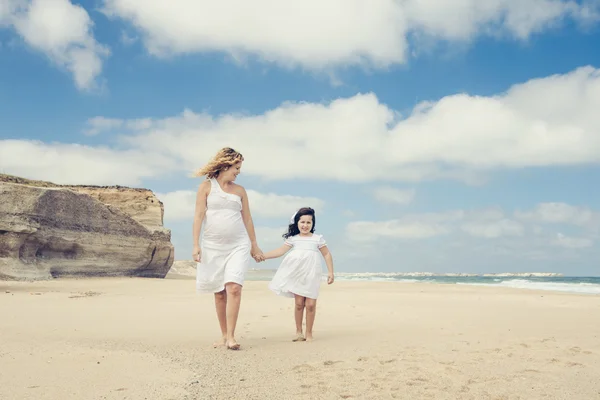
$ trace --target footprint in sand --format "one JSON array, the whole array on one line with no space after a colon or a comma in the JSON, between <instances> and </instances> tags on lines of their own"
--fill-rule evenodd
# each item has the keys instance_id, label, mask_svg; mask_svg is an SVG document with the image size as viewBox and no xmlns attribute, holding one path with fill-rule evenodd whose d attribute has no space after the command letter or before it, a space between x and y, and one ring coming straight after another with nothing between
<instances>
[{"instance_id":1,"label":"footprint in sand","mask_svg":"<svg viewBox=\"0 0 600 400\"><path fill-rule=\"evenodd\" d=\"M307 372L315 370L315 368L307 364L302 364L293 367L292 370L298 372Z\"/></svg>"},{"instance_id":2,"label":"footprint in sand","mask_svg":"<svg viewBox=\"0 0 600 400\"><path fill-rule=\"evenodd\" d=\"M342 361L331 361L329 360L322 363L326 366L330 366L338 363L342 363Z\"/></svg>"},{"instance_id":3,"label":"footprint in sand","mask_svg":"<svg viewBox=\"0 0 600 400\"><path fill-rule=\"evenodd\" d=\"M439 364L446 365L453 365L456 363L453 361L440 361Z\"/></svg>"},{"instance_id":4,"label":"footprint in sand","mask_svg":"<svg viewBox=\"0 0 600 400\"><path fill-rule=\"evenodd\" d=\"M583 364L578 362L567 362L567 365L570 367L583 366Z\"/></svg>"},{"instance_id":5,"label":"footprint in sand","mask_svg":"<svg viewBox=\"0 0 600 400\"><path fill-rule=\"evenodd\" d=\"M69 298L77 298L92 297L101 295L103 293L91 291L86 291L88 292L80 292L76 294L69 296Z\"/></svg>"}]
</instances>

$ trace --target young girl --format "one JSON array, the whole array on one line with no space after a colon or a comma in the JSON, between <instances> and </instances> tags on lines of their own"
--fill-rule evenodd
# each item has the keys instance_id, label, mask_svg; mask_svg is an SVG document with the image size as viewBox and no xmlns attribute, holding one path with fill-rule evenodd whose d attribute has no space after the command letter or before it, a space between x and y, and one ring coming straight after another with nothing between
<instances>
[{"instance_id":1,"label":"young girl","mask_svg":"<svg viewBox=\"0 0 600 400\"><path fill-rule=\"evenodd\" d=\"M306 207L298 210L291 220L288 228L288 232L283 235L285 242L280 248L264 253L264 259L270 259L280 257L292 249L285 257L268 287L277 294L286 297L295 298L295 310L296 336L293 341L310 341L314 338L312 333L316 311L316 303L321 282L322 269L320 252L326 262L328 270L328 284L332 284L334 280L333 262L332 257L322 236L314 233L315 225L315 213L312 208ZM306 338L303 334L303 321L304 309L306 309Z\"/></svg>"}]
</instances>

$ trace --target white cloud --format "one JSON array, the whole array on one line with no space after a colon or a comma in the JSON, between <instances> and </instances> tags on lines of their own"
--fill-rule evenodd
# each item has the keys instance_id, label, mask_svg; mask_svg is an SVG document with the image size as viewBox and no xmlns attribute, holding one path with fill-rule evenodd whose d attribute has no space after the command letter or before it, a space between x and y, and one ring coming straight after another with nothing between
<instances>
[{"instance_id":1,"label":"white cloud","mask_svg":"<svg viewBox=\"0 0 600 400\"><path fill-rule=\"evenodd\" d=\"M422 239L429 238L449 233L448 228L442 225L429 222L413 222L398 220L391 220L378 222L368 221L358 221L348 224L347 231L348 236L353 240L359 242L363 241L367 242L371 241L375 241L381 238L404 239Z\"/></svg>"},{"instance_id":2,"label":"white cloud","mask_svg":"<svg viewBox=\"0 0 600 400\"><path fill-rule=\"evenodd\" d=\"M85 9L81 6L72 4L69 0L0 0L0 25L11 26L23 39L32 48L43 53L55 64L70 71L73 75L76 85L80 89L94 89L97 84L96 79L102 71L102 59L110 54L109 49L95 41L92 32L93 23Z\"/></svg>"},{"instance_id":3,"label":"white cloud","mask_svg":"<svg viewBox=\"0 0 600 400\"><path fill-rule=\"evenodd\" d=\"M570 18L584 23L596 20L598 16L598 9L592 4L578 4L573 1L549 0L491 0L487 1L469 0L453 0L440 2L433 0L425 1L413 0L404 2L406 12L410 17L411 26L417 26L421 32L441 39L454 40L470 40L477 34L500 35L508 35L523 40L528 39L531 35L556 27L565 19Z\"/></svg>"},{"instance_id":4,"label":"white cloud","mask_svg":"<svg viewBox=\"0 0 600 400\"><path fill-rule=\"evenodd\" d=\"M127 32L126 31L122 31L120 40L122 44L126 46L130 46L137 42L138 41L138 37L133 36L129 36Z\"/></svg>"},{"instance_id":5,"label":"white cloud","mask_svg":"<svg viewBox=\"0 0 600 400\"><path fill-rule=\"evenodd\" d=\"M388 186L381 186L373 189L373 197L378 201L384 203L390 203L400 205L407 205L413 202L415 195L416 191L413 189L402 190Z\"/></svg>"},{"instance_id":6,"label":"white cloud","mask_svg":"<svg viewBox=\"0 0 600 400\"><path fill-rule=\"evenodd\" d=\"M407 214L397 219L382 221L357 221L348 224L346 232L350 239L356 241L374 241L382 238L395 239L425 239L452 233L463 232L470 236L484 238L519 237L524 235L525 227L521 224L506 217L503 211L495 208L480 210L456 210L438 213Z\"/></svg>"},{"instance_id":7,"label":"white cloud","mask_svg":"<svg viewBox=\"0 0 600 400\"><path fill-rule=\"evenodd\" d=\"M493 169L594 164L600 163L600 93L600 70L585 66L567 74L538 79L514 86L505 93L491 97L479 97L462 94L447 96L436 102L417 105L411 114L403 118L395 111L380 103L374 94L361 94L348 98L337 99L326 104L308 103L286 103L261 115L227 114L216 117L186 110L180 115L163 119L144 118L128 120L117 120L110 117L97 117L89 122L95 133L108 129L108 125L123 133L116 149L98 149L116 158L124 149L148 156L136 161L142 165L153 166L158 155L167 161L166 170L189 174L212 157L220 147L233 146L245 155L244 173L272 180L297 179L354 182L379 182L417 181L430 179L459 179L469 182ZM74 159L59 159L57 167L29 157L0 159L0 167L8 171L37 170L42 166L46 175L58 174L57 169ZM127 174L138 179L148 176L146 171L161 175L164 171L154 168L135 168ZM73 177L91 175L78 164L69 164ZM11 153L9 146L22 146L25 142L14 141L1 144L7 153ZM38 148L41 152L52 151L53 145L39 143Z\"/></svg>"},{"instance_id":8,"label":"white cloud","mask_svg":"<svg viewBox=\"0 0 600 400\"><path fill-rule=\"evenodd\" d=\"M585 207L578 207L563 203L554 202L538 204L533 210L524 212L520 211L515 212L516 217L523 220L543 223L558 224L569 224L577 226L592 228L596 228L600 227L600 213Z\"/></svg>"},{"instance_id":9,"label":"white cloud","mask_svg":"<svg viewBox=\"0 0 600 400\"><path fill-rule=\"evenodd\" d=\"M32 179L46 180L61 184L131 185L138 186L143 178L157 177L169 172L170 164L162 155L150 152L141 152L137 150L117 150L101 147L92 147L75 144L62 144L58 143L48 144L36 141L14 140L0 140L0 172L16 175Z\"/></svg>"},{"instance_id":10,"label":"white cloud","mask_svg":"<svg viewBox=\"0 0 600 400\"><path fill-rule=\"evenodd\" d=\"M442 2L434 0L380 0L375 2L368 0L329 0L325 7L321 1L307 0L302 2L257 0L251 3L241 0L224 0L217 3L207 0L181 0L169 7L164 7L162 3L143 0L104 0L104 10L107 15L128 21L139 30L150 53L161 57L197 52L225 52L234 59L241 60L248 56L255 56L266 62L273 62L286 67L300 66L312 70L325 70L345 65L367 65L379 68L406 62L409 48L408 37L430 37L435 39L468 42L479 35L506 36L524 40L536 33L555 27L567 18L581 22L595 21L598 17L597 7L565 0L451 0Z\"/></svg>"},{"instance_id":11,"label":"white cloud","mask_svg":"<svg viewBox=\"0 0 600 400\"><path fill-rule=\"evenodd\" d=\"M580 249L590 247L594 244L593 240L589 238L584 238L570 237L560 233L558 233L554 242L556 245L568 248L575 249Z\"/></svg>"},{"instance_id":12,"label":"white cloud","mask_svg":"<svg viewBox=\"0 0 600 400\"><path fill-rule=\"evenodd\" d=\"M489 222L468 222L461 226L461 229L472 236L488 238L495 238L507 236L523 236L525 230L523 226L518 222L503 218L497 221Z\"/></svg>"},{"instance_id":13,"label":"white cloud","mask_svg":"<svg viewBox=\"0 0 600 400\"><path fill-rule=\"evenodd\" d=\"M247 190L249 201L251 202L250 206L253 214L264 217L272 218L283 217L289 217L284 221L287 222L296 210L302 207L312 207L318 215L323 212L324 205L324 201L318 198L312 197L306 197L287 195L280 195L273 193L263 193L252 190Z\"/></svg>"},{"instance_id":14,"label":"white cloud","mask_svg":"<svg viewBox=\"0 0 600 400\"><path fill-rule=\"evenodd\" d=\"M198 167L199 160L207 160L222 146L234 146L246 156L245 172L273 180L300 178L360 182L377 180L388 181L414 181L446 178L470 181L491 169L539 166L587 164L600 162L600 113L600 70L584 67L563 75L537 79L512 87L505 93L491 97L480 97L461 94L446 96L438 101L417 105L411 115L401 118L396 111L380 103L374 94L361 94L348 98L337 99L327 104L305 103L286 103L261 115L229 114L215 117L186 110L179 116L158 120L127 120L126 125L141 125L132 135L123 137L123 144L144 149L159 149L167 155L181 161L180 165L190 171ZM299 168L292 160L311 160Z\"/></svg>"},{"instance_id":15,"label":"white cloud","mask_svg":"<svg viewBox=\"0 0 600 400\"><path fill-rule=\"evenodd\" d=\"M120 119L116 119L106 118L100 116L92 118L87 121L88 129L84 130L84 134L91 136L97 135L103 131L110 130L122 127L124 125L124 121Z\"/></svg>"},{"instance_id":16,"label":"white cloud","mask_svg":"<svg viewBox=\"0 0 600 400\"><path fill-rule=\"evenodd\" d=\"M568 259L572 261L578 258L583 250L594 246L599 236L593 231L588 230L587 220L577 216L591 210L564 204L561 208L572 211L559 218L554 217L560 214L545 214L540 218L523 218L518 221L510 219L504 211L496 208L480 210L457 210L437 213L407 214L397 219L380 221L355 221L346 225L346 236L350 244L360 247L364 251L363 245L377 245L377 254L383 248L398 249L402 252L408 252L414 256L414 252L423 252L420 257L432 260L427 253L439 248L439 254L443 254L446 261L456 262L458 256L477 260L481 263L481 257L493 257L485 262L496 262L495 256L508 256L523 260L555 262L559 259L563 262ZM555 224L579 225L579 231L569 235L553 230L554 224L541 227L536 224L545 218ZM541 203L526 214L535 216L537 211L545 209L546 203ZM434 237L435 241L426 240ZM445 240L439 240L442 235Z\"/></svg>"},{"instance_id":17,"label":"white cloud","mask_svg":"<svg viewBox=\"0 0 600 400\"><path fill-rule=\"evenodd\" d=\"M247 189L248 198L250 205L250 209L253 217L276 218L280 218L285 225L295 210L302 206L311 206L316 209L317 213L324 207L324 201L318 198L287 195L282 195L271 193L263 193L253 190ZM183 190L166 193L157 193L157 197L165 204L165 221L174 221L191 219L193 216L196 198L196 192L187 190Z\"/></svg>"},{"instance_id":18,"label":"white cloud","mask_svg":"<svg viewBox=\"0 0 600 400\"><path fill-rule=\"evenodd\" d=\"M267 227L261 226L257 226L255 230L257 241L261 249L266 252L279 247L283 244L284 238L283 240L282 234L287 231L287 226L283 226L279 228Z\"/></svg>"}]
</instances>

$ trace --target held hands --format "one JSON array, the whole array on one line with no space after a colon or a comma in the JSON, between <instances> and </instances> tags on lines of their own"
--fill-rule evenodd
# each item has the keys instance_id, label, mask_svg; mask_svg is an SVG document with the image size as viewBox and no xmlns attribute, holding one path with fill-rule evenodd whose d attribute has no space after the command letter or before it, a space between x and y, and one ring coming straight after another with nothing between
<instances>
[{"instance_id":1,"label":"held hands","mask_svg":"<svg viewBox=\"0 0 600 400\"><path fill-rule=\"evenodd\" d=\"M257 263L265 261L265 258L263 253L261 249L256 246L251 249L251 255L255 260Z\"/></svg>"}]
</instances>

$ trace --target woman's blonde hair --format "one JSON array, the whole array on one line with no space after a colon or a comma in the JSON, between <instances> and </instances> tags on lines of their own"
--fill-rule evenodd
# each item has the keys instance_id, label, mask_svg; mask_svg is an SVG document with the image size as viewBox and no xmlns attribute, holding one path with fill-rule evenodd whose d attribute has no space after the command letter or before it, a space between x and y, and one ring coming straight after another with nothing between
<instances>
[{"instance_id":1,"label":"woman's blonde hair","mask_svg":"<svg viewBox=\"0 0 600 400\"><path fill-rule=\"evenodd\" d=\"M242 154L231 148L225 147L220 150L205 166L199 169L195 172L194 176L198 177L205 176L210 179L211 178L216 178L221 170L232 166L239 162L244 161Z\"/></svg>"}]
</instances>

